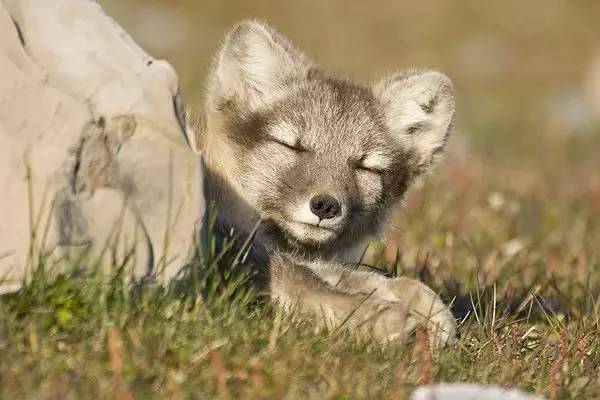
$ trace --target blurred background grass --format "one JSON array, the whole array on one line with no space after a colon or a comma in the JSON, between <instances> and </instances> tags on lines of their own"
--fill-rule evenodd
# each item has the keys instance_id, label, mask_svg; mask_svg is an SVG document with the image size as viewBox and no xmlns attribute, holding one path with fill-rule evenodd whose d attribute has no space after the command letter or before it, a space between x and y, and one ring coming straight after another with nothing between
<instances>
[{"instance_id":1,"label":"blurred background grass","mask_svg":"<svg viewBox=\"0 0 600 400\"><path fill-rule=\"evenodd\" d=\"M599 102L600 93L590 94L590 69L594 58L600 54L600 2L592 0L574 2L553 0L479 2L474 0L460 0L351 2L342 0L326 1L313 0L289 1L101 0L102 4L150 53L173 63L181 78L181 85L190 105L201 105L203 85L210 61L225 33L235 23L246 18L262 18L290 37L294 43L326 69L363 82L372 82L395 70L412 67L427 67L442 70L455 81L458 99L458 126L454 147L467 147L485 156L522 165L533 159L547 159L543 142L558 140L558 136L588 134L593 128L593 102ZM590 156L587 145L577 150ZM600 117L600 104L596 106L596 117Z\"/></svg>"}]
</instances>

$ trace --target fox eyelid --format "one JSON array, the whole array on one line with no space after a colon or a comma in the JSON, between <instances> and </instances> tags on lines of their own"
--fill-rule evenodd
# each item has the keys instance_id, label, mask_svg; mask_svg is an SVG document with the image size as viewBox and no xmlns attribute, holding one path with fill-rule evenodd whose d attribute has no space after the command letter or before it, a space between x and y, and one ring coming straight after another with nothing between
<instances>
[{"instance_id":1,"label":"fox eyelid","mask_svg":"<svg viewBox=\"0 0 600 400\"><path fill-rule=\"evenodd\" d=\"M381 169L370 167L368 167L363 164L365 160L367 157L367 155L363 155L354 165L355 169L364 171L379 175L383 175L385 171Z\"/></svg>"},{"instance_id":2,"label":"fox eyelid","mask_svg":"<svg viewBox=\"0 0 600 400\"><path fill-rule=\"evenodd\" d=\"M277 139L272 137L269 137L269 141L271 141L278 144L291 150L299 153L307 151L308 150L304 148L297 142L293 145L290 144Z\"/></svg>"},{"instance_id":3,"label":"fox eyelid","mask_svg":"<svg viewBox=\"0 0 600 400\"><path fill-rule=\"evenodd\" d=\"M412 135L416 133L424 127L424 125L422 124L417 123L410 126L406 129L406 134L408 135Z\"/></svg>"},{"instance_id":4,"label":"fox eyelid","mask_svg":"<svg viewBox=\"0 0 600 400\"><path fill-rule=\"evenodd\" d=\"M360 165L356 166L356 169L363 171L368 172L379 175L383 175L385 171L377 169L367 167Z\"/></svg>"}]
</instances>

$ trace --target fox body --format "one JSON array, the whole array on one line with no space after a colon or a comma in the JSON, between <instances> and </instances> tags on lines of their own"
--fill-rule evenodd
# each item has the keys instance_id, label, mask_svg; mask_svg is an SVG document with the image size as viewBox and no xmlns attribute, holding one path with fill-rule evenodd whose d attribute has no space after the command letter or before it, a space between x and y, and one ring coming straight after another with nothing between
<instances>
[{"instance_id":1,"label":"fox body","mask_svg":"<svg viewBox=\"0 0 600 400\"><path fill-rule=\"evenodd\" d=\"M208 83L205 114L205 128L198 141L204 157L206 199L217 207L217 232L248 234L259 220L252 254L273 299L285 308L298 307L318 322L333 327L343 322L346 327L386 340L402 338L420 325L427 327L435 343L448 343L455 337L455 323L451 314L435 293L421 282L405 278L388 278L355 265L369 237L378 233L394 207L399 204L413 181L431 167L442 152L451 128L454 112L453 88L450 80L441 73L430 71L409 71L395 74L372 86L363 86L335 77L320 69L278 32L263 23L248 20L235 26L227 36L215 59Z\"/></svg>"}]
</instances>

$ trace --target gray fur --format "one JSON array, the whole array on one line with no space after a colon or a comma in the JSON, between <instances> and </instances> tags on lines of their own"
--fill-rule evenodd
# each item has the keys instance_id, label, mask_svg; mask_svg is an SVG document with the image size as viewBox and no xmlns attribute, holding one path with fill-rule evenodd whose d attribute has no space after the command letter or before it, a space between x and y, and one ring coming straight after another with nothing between
<instances>
[{"instance_id":1,"label":"gray fur","mask_svg":"<svg viewBox=\"0 0 600 400\"><path fill-rule=\"evenodd\" d=\"M436 294L420 282L404 279L389 279L374 273L359 272L356 267L343 267L341 263L354 262L370 236L378 233L393 208L401 201L412 182L432 165L446 142L455 112L451 81L441 73L412 71L394 75L371 87L360 86L319 69L275 30L259 22L249 21L235 26L225 40L216 58L209 81L206 105L206 128L200 139L206 173L206 200L216 203L219 231L249 232L256 221L261 220L253 251L254 261L261 265L273 298L286 307L296 304L305 312L316 314L333 327L345 320L348 328L371 333L382 339L403 337L420 323L425 323L437 342L451 341L456 330L452 316ZM307 202L318 194L327 194L337 199L342 206L339 215L330 219L319 219L311 213Z\"/></svg>"}]
</instances>

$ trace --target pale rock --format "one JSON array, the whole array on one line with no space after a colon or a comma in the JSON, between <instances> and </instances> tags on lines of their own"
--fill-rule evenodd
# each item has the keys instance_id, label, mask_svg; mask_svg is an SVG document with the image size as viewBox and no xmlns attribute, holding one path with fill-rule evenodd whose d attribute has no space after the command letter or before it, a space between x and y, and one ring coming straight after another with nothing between
<instances>
[{"instance_id":1,"label":"pale rock","mask_svg":"<svg viewBox=\"0 0 600 400\"><path fill-rule=\"evenodd\" d=\"M192 150L178 93L178 79L173 69L167 62L150 57L92 0L3 0L0 4L0 293L17 289L30 272L32 249L44 249L52 258L77 257L87 250L91 260L121 261L135 245L133 273L136 278L155 276L160 268L162 280L172 278L188 260L193 249L193 236L204 210L200 156Z\"/></svg>"}]
</instances>

